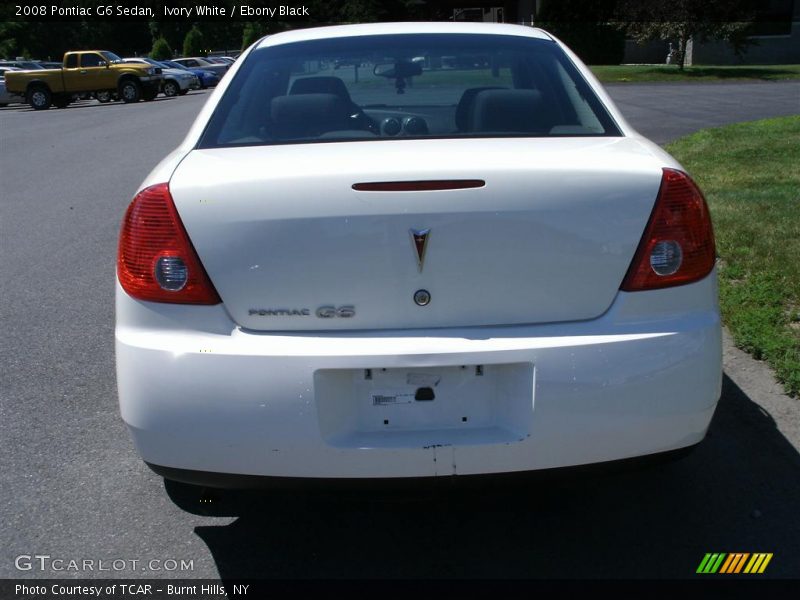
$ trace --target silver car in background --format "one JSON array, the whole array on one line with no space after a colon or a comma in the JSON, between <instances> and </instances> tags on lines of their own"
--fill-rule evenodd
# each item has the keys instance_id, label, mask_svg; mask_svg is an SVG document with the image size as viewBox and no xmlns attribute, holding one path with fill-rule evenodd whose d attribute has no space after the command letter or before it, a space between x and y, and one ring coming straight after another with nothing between
<instances>
[{"instance_id":1,"label":"silver car in background","mask_svg":"<svg viewBox=\"0 0 800 600\"><path fill-rule=\"evenodd\" d=\"M191 89L200 89L199 79L192 73L179 69L171 68L153 59L146 57L138 57L134 58L126 58L123 62L136 63L146 63L162 69L163 78L162 89L164 95L170 97L178 95L184 95Z\"/></svg>"},{"instance_id":2,"label":"silver car in background","mask_svg":"<svg viewBox=\"0 0 800 600\"><path fill-rule=\"evenodd\" d=\"M177 58L172 61L190 68L201 69L213 72L222 78L229 69L230 65L220 64L214 63L204 58L198 57L190 57L186 58Z\"/></svg>"}]
</instances>

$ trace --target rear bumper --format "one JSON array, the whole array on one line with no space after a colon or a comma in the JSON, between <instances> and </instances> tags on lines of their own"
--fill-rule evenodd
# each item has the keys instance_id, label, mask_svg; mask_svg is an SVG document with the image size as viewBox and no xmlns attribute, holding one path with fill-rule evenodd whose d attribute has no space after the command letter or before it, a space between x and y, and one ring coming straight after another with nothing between
<instances>
[{"instance_id":1,"label":"rear bumper","mask_svg":"<svg viewBox=\"0 0 800 600\"><path fill-rule=\"evenodd\" d=\"M495 490L504 485L512 486L558 480L567 480L591 476L602 476L666 463L682 459L694 451L698 444L654 454L593 464L536 470L485 474L425 477L383 478L325 478L283 477L233 474L180 469L147 463L148 468L168 480L209 488L232 489L261 489L279 491L374 492L378 491L397 492L411 492L416 496L422 489L441 490L482 488Z\"/></svg>"},{"instance_id":2,"label":"rear bumper","mask_svg":"<svg viewBox=\"0 0 800 600\"><path fill-rule=\"evenodd\" d=\"M716 299L716 274L694 284L653 292L621 293L604 316L590 321L528 326L368 332L283 334L247 333L233 325L223 307L172 306L134 301L117 287L116 353L120 411L144 460L170 473L189 472L295 478L396 478L520 472L592 464L660 453L692 446L704 438L721 389L721 331ZM403 378L455 377L463 366L471 371L480 365L489 385L477 396L464 386L442 399L440 414L427 403L372 407L361 374L386 369ZM462 403L458 407L470 420L448 422L447 403ZM438 426L429 428L419 414L434 415Z\"/></svg>"}]
</instances>

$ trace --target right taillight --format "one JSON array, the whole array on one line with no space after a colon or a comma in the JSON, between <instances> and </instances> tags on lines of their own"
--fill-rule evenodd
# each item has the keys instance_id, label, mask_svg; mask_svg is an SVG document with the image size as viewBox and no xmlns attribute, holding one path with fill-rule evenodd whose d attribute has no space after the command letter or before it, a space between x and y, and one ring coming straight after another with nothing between
<instances>
[{"instance_id":1,"label":"right taillight","mask_svg":"<svg viewBox=\"0 0 800 600\"><path fill-rule=\"evenodd\" d=\"M707 205L698 187L686 173L675 169L664 168L659 193L649 221L631 264L621 286L622 291L637 291L655 289L685 284L700 280L712 271L715 261L715 244L712 225Z\"/></svg>"},{"instance_id":2,"label":"right taillight","mask_svg":"<svg viewBox=\"0 0 800 600\"><path fill-rule=\"evenodd\" d=\"M217 304L221 302L190 241L178 214L166 182L146 188L138 193L130 205L123 220L118 249L117 273L121 286L132 297L145 301L193 304Z\"/></svg>"}]
</instances>

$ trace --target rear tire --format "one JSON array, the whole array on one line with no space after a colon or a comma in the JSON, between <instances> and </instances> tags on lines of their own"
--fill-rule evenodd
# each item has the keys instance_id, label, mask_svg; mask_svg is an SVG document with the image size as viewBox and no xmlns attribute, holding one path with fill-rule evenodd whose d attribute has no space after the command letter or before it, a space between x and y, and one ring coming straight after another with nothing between
<instances>
[{"instance_id":1,"label":"rear tire","mask_svg":"<svg viewBox=\"0 0 800 600\"><path fill-rule=\"evenodd\" d=\"M142 92L140 84L136 81L132 79L126 79L121 82L118 87L118 94L124 103L136 103L142 98Z\"/></svg>"},{"instance_id":2,"label":"rear tire","mask_svg":"<svg viewBox=\"0 0 800 600\"><path fill-rule=\"evenodd\" d=\"M94 94L99 103L109 103L112 99L112 92L106 90L104 91L99 91Z\"/></svg>"},{"instance_id":3,"label":"rear tire","mask_svg":"<svg viewBox=\"0 0 800 600\"><path fill-rule=\"evenodd\" d=\"M164 95L168 97L172 97L177 96L180 90L178 84L172 81L165 81L163 87L163 91Z\"/></svg>"},{"instance_id":4,"label":"rear tire","mask_svg":"<svg viewBox=\"0 0 800 600\"><path fill-rule=\"evenodd\" d=\"M49 109L52 103L52 96L48 88L41 86L37 86L28 91L27 100L30 106L35 110L45 110Z\"/></svg>"}]
</instances>

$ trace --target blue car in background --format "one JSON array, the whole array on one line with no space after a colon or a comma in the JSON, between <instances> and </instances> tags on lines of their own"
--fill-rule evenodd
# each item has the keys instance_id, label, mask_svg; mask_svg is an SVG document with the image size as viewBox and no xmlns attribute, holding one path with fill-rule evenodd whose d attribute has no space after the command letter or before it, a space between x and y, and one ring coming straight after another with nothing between
<instances>
[{"instance_id":1,"label":"blue car in background","mask_svg":"<svg viewBox=\"0 0 800 600\"><path fill-rule=\"evenodd\" d=\"M197 76L200 82L201 88L202 89L215 86L220 82L220 77L215 73L203 69L189 68L179 63L170 60L160 61L172 68L176 68L190 72Z\"/></svg>"}]
</instances>

